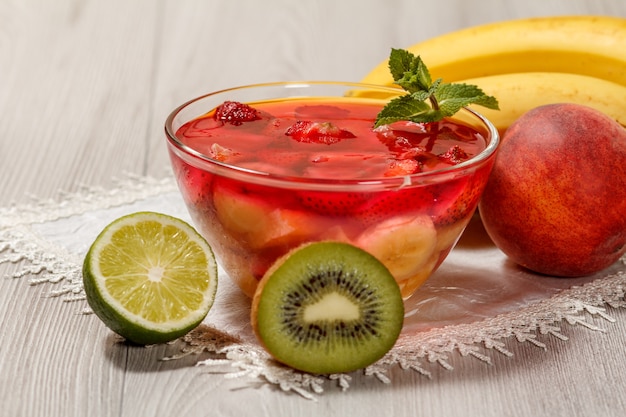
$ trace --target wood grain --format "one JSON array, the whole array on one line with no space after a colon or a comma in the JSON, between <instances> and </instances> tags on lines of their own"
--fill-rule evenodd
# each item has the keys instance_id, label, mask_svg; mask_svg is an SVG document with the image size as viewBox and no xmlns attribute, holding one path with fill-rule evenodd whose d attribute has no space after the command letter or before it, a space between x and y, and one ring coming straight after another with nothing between
<instances>
[{"instance_id":1,"label":"wood grain","mask_svg":"<svg viewBox=\"0 0 626 417\"><path fill-rule=\"evenodd\" d=\"M389 48L406 46L435 35L471 25L512 18L556 14L607 14L626 17L626 2L613 0L528 0L523 2L444 0L421 2L407 0L294 2L286 0L244 1L98 0L2 0L0 10L0 205L23 203L33 198L59 197L59 191L74 191L84 184L108 187L125 172L158 177L169 175L162 125L168 113L181 102L214 90L237 85L269 81L313 79L357 81L387 56ZM330 386L318 402L307 401L260 382L228 379L193 366L198 357L165 363L158 358L177 352L177 346L160 346L149 349L124 346L93 316L82 315L80 305L49 297L45 286L28 286L28 277L0 281L0 416L226 416L391 415L395 416L506 415L558 416L621 415L626 408L626 352L626 311L609 311L618 321L600 323L607 332L594 332L580 327L562 326L568 341L540 334L548 350L510 340L506 346L515 356L496 355L492 366L460 355L452 355L453 372L434 365L432 379L398 369L392 373L393 385L384 385L370 377L355 377L348 393ZM13 273L19 265L1 264L0 277Z\"/></svg>"}]
</instances>

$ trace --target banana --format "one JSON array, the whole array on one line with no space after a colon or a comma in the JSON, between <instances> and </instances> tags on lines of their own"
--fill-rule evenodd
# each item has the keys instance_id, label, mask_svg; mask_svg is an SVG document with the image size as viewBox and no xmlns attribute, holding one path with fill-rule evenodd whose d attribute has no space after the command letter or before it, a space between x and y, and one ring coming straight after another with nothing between
<instances>
[{"instance_id":1,"label":"banana","mask_svg":"<svg viewBox=\"0 0 626 417\"><path fill-rule=\"evenodd\" d=\"M438 255L435 251L437 243L437 232L430 216L424 214L417 216L406 216L394 217L372 226L363 231L356 240L355 245L369 252L386 266L399 284L404 298L410 296L419 284L427 278L434 267ZM410 283L414 285L406 287Z\"/></svg>"},{"instance_id":2,"label":"banana","mask_svg":"<svg viewBox=\"0 0 626 417\"><path fill-rule=\"evenodd\" d=\"M575 103L589 106L606 114L622 125L626 127L626 86L589 76L567 73L528 72L497 75L464 80L459 82L477 85L487 94L497 98L500 105L500 111L476 106L469 106L489 119L501 133L514 121L520 116L532 108L547 104L565 102Z\"/></svg>"},{"instance_id":3,"label":"banana","mask_svg":"<svg viewBox=\"0 0 626 417\"><path fill-rule=\"evenodd\" d=\"M455 82L466 79L509 73L532 72L555 72L588 75L626 86L626 18L582 15L578 16L557 16L509 20L472 27L452 32L417 43L405 49L422 58L434 79L441 78L446 82ZM363 78L361 82L382 85L393 85L393 80L385 60Z\"/></svg>"},{"instance_id":4,"label":"banana","mask_svg":"<svg viewBox=\"0 0 626 417\"><path fill-rule=\"evenodd\" d=\"M321 227L311 217L300 211L277 208L259 198L254 198L241 193L236 193L221 187L215 186L213 202L217 219L227 235L237 237L248 247L257 250L266 249L273 246L288 246L301 243L316 232L316 226Z\"/></svg>"}]
</instances>

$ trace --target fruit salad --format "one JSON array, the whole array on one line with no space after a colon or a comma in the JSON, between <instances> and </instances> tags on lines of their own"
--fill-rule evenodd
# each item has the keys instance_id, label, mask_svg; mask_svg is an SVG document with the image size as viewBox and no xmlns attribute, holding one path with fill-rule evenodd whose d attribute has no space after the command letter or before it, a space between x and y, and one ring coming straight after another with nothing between
<instances>
[{"instance_id":1,"label":"fruit salad","mask_svg":"<svg viewBox=\"0 0 626 417\"><path fill-rule=\"evenodd\" d=\"M404 298L410 297L441 263L454 245L474 212L492 163L473 165L468 162L486 149L489 130L450 119L429 123L399 122L374 128L374 121L385 100L343 97L297 98L244 102L225 100L208 112L181 124L174 136L186 150L194 150L191 156L170 145L170 151L176 178L195 224L210 243L223 267L246 294L252 298L258 282L273 262L294 247L312 241L338 241L356 245L378 258L396 278Z\"/></svg>"}]
</instances>

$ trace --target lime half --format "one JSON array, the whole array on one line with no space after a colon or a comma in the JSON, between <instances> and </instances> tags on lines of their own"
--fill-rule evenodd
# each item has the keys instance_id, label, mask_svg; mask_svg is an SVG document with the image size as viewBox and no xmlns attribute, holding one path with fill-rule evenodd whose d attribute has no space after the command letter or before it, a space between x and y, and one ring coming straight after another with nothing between
<instances>
[{"instance_id":1,"label":"lime half","mask_svg":"<svg viewBox=\"0 0 626 417\"><path fill-rule=\"evenodd\" d=\"M181 220L167 215L150 212L139 212L119 218L104 228L89 249L83 264L83 280L87 301L94 312L110 329L131 342L144 345L171 341L187 333L201 323L208 313L214 301L217 285L217 265L211 248L192 226Z\"/></svg>"}]
</instances>

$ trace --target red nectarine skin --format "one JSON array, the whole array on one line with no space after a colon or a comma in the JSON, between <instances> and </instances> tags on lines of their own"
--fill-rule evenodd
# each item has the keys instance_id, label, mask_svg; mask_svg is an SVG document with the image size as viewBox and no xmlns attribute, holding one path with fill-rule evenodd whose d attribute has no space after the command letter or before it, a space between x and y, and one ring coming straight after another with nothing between
<instances>
[{"instance_id":1,"label":"red nectarine skin","mask_svg":"<svg viewBox=\"0 0 626 417\"><path fill-rule=\"evenodd\" d=\"M554 276L584 276L600 271L617 261L626 250L626 130L607 116L593 109L575 104L554 104L539 107L525 114L506 131L490 178L483 194L479 209L486 230L496 245L513 261L533 271Z\"/></svg>"}]
</instances>

